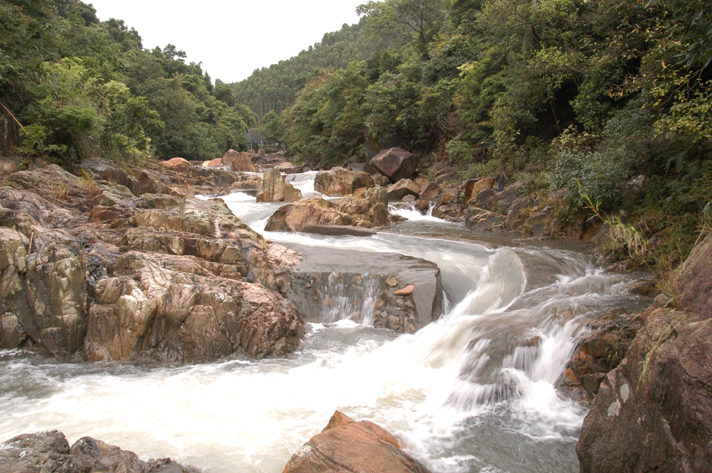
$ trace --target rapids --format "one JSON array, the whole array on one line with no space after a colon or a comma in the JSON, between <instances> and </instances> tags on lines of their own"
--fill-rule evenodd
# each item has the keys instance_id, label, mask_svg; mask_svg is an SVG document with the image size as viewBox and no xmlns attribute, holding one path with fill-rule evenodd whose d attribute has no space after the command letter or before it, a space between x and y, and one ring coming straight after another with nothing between
<instances>
[{"instance_id":1,"label":"rapids","mask_svg":"<svg viewBox=\"0 0 712 473\"><path fill-rule=\"evenodd\" d=\"M85 434L137 453L142 459L166 457L212 472L281 472L292 453L323 428L336 408L353 418L373 420L398 437L409 451L435 472L578 472L574 447L586 410L558 394L555 386L587 322L614 308L641 308L647 301L628 293L636 275L606 273L597 268L592 257L578 246L499 239L491 245L492 235L474 235L460 224L448 223L407 208L390 210L410 219L372 237L327 236L264 232L265 221L280 204L257 204L254 197L239 193L222 197L235 214L274 242L361 250L375 253L394 252L429 259L440 266L448 309L443 317L411 336L371 327L372 306L364 302L358 324L347 318L353 309L338 284L330 289L349 310L331 310L322 323L308 323L304 344L291 358L260 360L232 359L214 363L173 367L129 364L63 363L23 350L0 350L0 441L24 433L55 429L63 431L71 444ZM304 194L313 193L313 172L289 177Z\"/></svg>"}]
</instances>

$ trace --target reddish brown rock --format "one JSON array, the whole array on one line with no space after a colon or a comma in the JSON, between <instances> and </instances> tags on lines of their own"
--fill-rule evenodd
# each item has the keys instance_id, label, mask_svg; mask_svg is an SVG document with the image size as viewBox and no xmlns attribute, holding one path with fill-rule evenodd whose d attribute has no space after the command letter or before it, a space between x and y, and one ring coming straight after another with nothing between
<instances>
[{"instance_id":1,"label":"reddish brown rock","mask_svg":"<svg viewBox=\"0 0 712 473\"><path fill-rule=\"evenodd\" d=\"M400 148L392 148L380 152L370 160L370 164L389 178L393 183L403 179L411 178L415 172L420 159L418 155L409 152Z\"/></svg>"},{"instance_id":2,"label":"reddish brown rock","mask_svg":"<svg viewBox=\"0 0 712 473\"><path fill-rule=\"evenodd\" d=\"M204 161L201 166L204 167L216 167L221 166L223 165L222 158L217 158L212 160Z\"/></svg>"},{"instance_id":3,"label":"reddish brown rock","mask_svg":"<svg viewBox=\"0 0 712 473\"><path fill-rule=\"evenodd\" d=\"M388 200L400 200L409 195L413 196L417 198L419 195L419 188L412 180L408 179L402 179L388 187Z\"/></svg>"},{"instance_id":4,"label":"reddish brown rock","mask_svg":"<svg viewBox=\"0 0 712 473\"><path fill-rule=\"evenodd\" d=\"M373 179L368 173L361 171L352 171L339 167L335 167L328 171L323 171L316 174L314 186L315 190L329 196L338 197L352 194L356 188L371 188L375 186Z\"/></svg>"},{"instance_id":5,"label":"reddish brown rock","mask_svg":"<svg viewBox=\"0 0 712 473\"><path fill-rule=\"evenodd\" d=\"M257 202L293 202L302 198L302 194L300 190L294 188L290 183L286 182L279 169L276 168L264 174L262 183L258 191L256 199Z\"/></svg>"},{"instance_id":6,"label":"reddish brown rock","mask_svg":"<svg viewBox=\"0 0 712 473\"><path fill-rule=\"evenodd\" d=\"M497 181L493 178L484 177L486 178L475 179L466 181L465 185L464 194L464 198L465 202L469 202L471 200L476 198L479 193L484 190L493 188Z\"/></svg>"},{"instance_id":7,"label":"reddish brown rock","mask_svg":"<svg viewBox=\"0 0 712 473\"><path fill-rule=\"evenodd\" d=\"M247 153L240 153L230 148L221 159L222 163L234 171L245 172L258 172L257 168L252 164L252 160Z\"/></svg>"},{"instance_id":8,"label":"reddish brown rock","mask_svg":"<svg viewBox=\"0 0 712 473\"><path fill-rule=\"evenodd\" d=\"M403 288L396 291L395 291L394 295L399 296L404 296L412 294L415 288L415 286L411 284L412 285L408 285Z\"/></svg>"},{"instance_id":9,"label":"reddish brown rock","mask_svg":"<svg viewBox=\"0 0 712 473\"><path fill-rule=\"evenodd\" d=\"M426 468L400 448L398 440L385 430L372 422L366 421L356 422L341 413L336 411L326 428L319 434L313 437L295 453L285 467L284 473L325 473L330 472L371 473L375 472L392 473L429 473Z\"/></svg>"},{"instance_id":10,"label":"reddish brown rock","mask_svg":"<svg viewBox=\"0 0 712 473\"><path fill-rule=\"evenodd\" d=\"M708 236L692 253L681 275L683 285L680 289L686 294L683 301L688 307L683 310L658 308L641 317L643 325L619 366L608 374L601 385L600 390L583 424L581 435L576 447L581 472L645 472L712 471L712 351L709 347L712 336L712 320L708 303L709 299L712 236Z\"/></svg>"},{"instance_id":11,"label":"reddish brown rock","mask_svg":"<svg viewBox=\"0 0 712 473\"><path fill-rule=\"evenodd\" d=\"M163 166L169 167L186 166L191 166L191 165L188 161L181 157L175 157L171 159L160 163Z\"/></svg>"}]
</instances>

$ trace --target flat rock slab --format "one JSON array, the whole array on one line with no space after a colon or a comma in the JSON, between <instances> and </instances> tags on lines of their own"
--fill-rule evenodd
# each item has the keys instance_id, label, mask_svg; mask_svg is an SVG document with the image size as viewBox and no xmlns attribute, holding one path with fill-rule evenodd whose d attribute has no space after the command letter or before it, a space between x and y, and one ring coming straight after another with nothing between
<instances>
[{"instance_id":1,"label":"flat rock slab","mask_svg":"<svg viewBox=\"0 0 712 473\"><path fill-rule=\"evenodd\" d=\"M341 236L345 235L352 236L371 236L377 233L375 229L359 227L348 225L349 226L326 225L306 225L302 230L303 232L308 233L318 234L332 236Z\"/></svg>"},{"instance_id":2,"label":"flat rock slab","mask_svg":"<svg viewBox=\"0 0 712 473\"><path fill-rule=\"evenodd\" d=\"M364 323L364 318L372 318L374 326L407 333L416 331L442 315L443 295L440 271L436 264L426 260L393 253L379 253L305 246L291 243L284 245L304 257L301 263L291 267L289 283L285 285L287 298L296 304L302 317L308 320L320 322L330 322L348 317ZM396 291L409 285L414 286L408 295L396 295Z\"/></svg>"}]
</instances>

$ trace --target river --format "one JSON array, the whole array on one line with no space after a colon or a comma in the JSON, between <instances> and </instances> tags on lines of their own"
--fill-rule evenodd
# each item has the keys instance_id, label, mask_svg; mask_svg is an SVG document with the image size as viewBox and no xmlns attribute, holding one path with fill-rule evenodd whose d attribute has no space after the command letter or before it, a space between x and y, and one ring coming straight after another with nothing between
<instances>
[{"instance_id":1,"label":"river","mask_svg":"<svg viewBox=\"0 0 712 473\"><path fill-rule=\"evenodd\" d=\"M0 350L0 441L25 432L60 429L72 443L85 434L137 453L142 459L166 457L202 468L209 473L256 472L280 473L292 454L312 436L321 431L336 408L355 419L374 421L398 437L409 452L436 472L578 472L574 448L585 413L584 408L560 396L554 387L588 322L615 308L638 309L649 302L628 292L637 275L608 273L598 268L589 252L577 245L511 239L472 233L460 224L446 222L408 209L391 209L409 219L371 237L342 237L264 232L265 220L280 204L258 204L248 194L238 193L223 197L233 212L267 238L279 243L399 253L429 259L440 266L447 303L446 314L414 335L399 334L350 321L348 312L328 323L307 323L307 335L299 350L287 359L250 360L236 359L196 365L171 367L134 364L64 363L22 350ZM294 184L306 194L313 193L313 172L297 176Z\"/></svg>"}]
</instances>

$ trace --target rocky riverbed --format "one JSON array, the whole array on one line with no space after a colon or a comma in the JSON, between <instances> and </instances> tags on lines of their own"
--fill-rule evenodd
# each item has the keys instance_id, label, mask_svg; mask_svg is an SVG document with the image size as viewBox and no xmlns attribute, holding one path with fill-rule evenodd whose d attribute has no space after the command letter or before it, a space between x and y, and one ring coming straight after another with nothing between
<instances>
[{"instance_id":1,"label":"rocky riverbed","mask_svg":"<svg viewBox=\"0 0 712 473\"><path fill-rule=\"evenodd\" d=\"M368 252L270 242L235 216L221 199L195 199L194 194L223 194L251 189L261 202L298 200L301 195L276 173L262 175L195 165L177 159L161 165L151 164L141 168L98 160L82 162L77 176L52 165L19 172L11 162L3 161L4 186L0 187L0 347L41 350L66 361L168 363L197 363L231 359L258 359L290 356L305 337L306 321L319 323L335 321L335 314L400 333L416 333L442 316L444 305L440 268L430 260L380 252L377 260ZM709 427L705 421L710 363L704 358L709 287L705 268L710 267L709 238L697 249L683 272L684 308L671 309L659 298L656 307L641 314L618 315L590 323L567 369L551 382L578 401L593 403L577 447L582 470L599 471L591 465L604 465L607 471L649 471L661 466L702 471L709 465ZM536 199L523 195L527 183L514 183L498 191L494 179L484 178L449 187L417 176L418 160L396 150L372 162L372 169L337 169L319 174L315 184L325 195L346 195L341 200L308 198L283 206L268 222L268 230L312 232L329 235L375 235L376 230L398 219L385 210L389 200L400 199L478 231L511 231L534 236L593 235L584 224L564 228L549 214L557 195ZM518 383L497 373L497 363L506 362L506 356L543 356L545 343L541 335L496 336L502 322L482 322L480 335L468 332L469 346L461 377L469 383L492 382L493 390L473 394L452 394L452 403L495 402L517 396ZM83 439L70 448L61 433L32 434L6 442L0 461L16 461L24 445L38 445L33 465L74 465L80 472L97 463L117 472L118 464L133 465L128 471L193 471L170 461L142 462L134 455L93 439ZM613 446L636 424L648 424L634 442L635 459ZM575 309L554 311L562 328L581 315ZM256 158L229 154L217 164L237 167ZM393 444L388 435L367 426L379 439L366 444ZM524 261L524 274L544 261ZM431 164L430 176L437 175L437 164ZM525 309L514 303L512 315ZM601 460L611 450L619 453ZM671 408L668 399L679 399Z\"/></svg>"}]
</instances>

